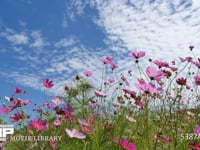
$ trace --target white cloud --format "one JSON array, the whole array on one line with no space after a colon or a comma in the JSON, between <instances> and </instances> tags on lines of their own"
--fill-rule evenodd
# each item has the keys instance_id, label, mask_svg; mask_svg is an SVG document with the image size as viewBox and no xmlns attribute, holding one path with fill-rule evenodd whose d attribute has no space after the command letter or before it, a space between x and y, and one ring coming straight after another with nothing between
<instances>
[{"instance_id":1,"label":"white cloud","mask_svg":"<svg viewBox=\"0 0 200 150\"><path fill-rule=\"evenodd\" d=\"M198 14L200 13L200 9L195 9L200 7L197 1L189 1L179 0L173 1L171 0L155 1L151 3L149 1L139 0L134 0L130 1L122 0L107 1L101 0L94 0L92 4L96 4L95 6L99 13L99 17L96 21L97 25L101 26L107 35L108 38L107 42L111 47L117 43L119 47L126 47L123 52L126 53L132 50L137 49L146 51L152 57L158 57L163 58L167 56L170 58L178 57L180 55L189 55L188 45L192 44L195 45L196 49L200 48L199 44L200 34L200 27L197 22L200 22L200 18ZM115 45L113 51L118 51ZM200 54L197 50L196 53Z\"/></svg>"},{"instance_id":2,"label":"white cloud","mask_svg":"<svg viewBox=\"0 0 200 150\"><path fill-rule=\"evenodd\" d=\"M31 37L32 37L34 41L33 44L32 42L30 46L32 47L39 48L49 44L50 43L46 42L39 31L34 31L31 33Z\"/></svg>"},{"instance_id":3,"label":"white cloud","mask_svg":"<svg viewBox=\"0 0 200 150\"><path fill-rule=\"evenodd\" d=\"M23 45L28 44L29 39L27 35L24 33L13 33L13 31L9 30L5 31L7 32L1 32L0 35L1 36L5 38L14 45Z\"/></svg>"},{"instance_id":4,"label":"white cloud","mask_svg":"<svg viewBox=\"0 0 200 150\"><path fill-rule=\"evenodd\" d=\"M63 17L62 22L62 26L63 28L67 28L68 26L67 17L66 19L66 14L64 14Z\"/></svg>"},{"instance_id":5,"label":"white cloud","mask_svg":"<svg viewBox=\"0 0 200 150\"><path fill-rule=\"evenodd\" d=\"M73 38L65 38L63 39L62 39L54 44L55 47L59 48L63 47L67 47L75 44L76 42L77 41Z\"/></svg>"}]
</instances>

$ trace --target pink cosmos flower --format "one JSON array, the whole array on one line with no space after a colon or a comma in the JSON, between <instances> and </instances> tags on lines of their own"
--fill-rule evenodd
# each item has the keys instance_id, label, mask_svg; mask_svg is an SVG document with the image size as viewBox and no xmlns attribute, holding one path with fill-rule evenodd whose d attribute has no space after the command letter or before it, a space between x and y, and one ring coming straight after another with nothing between
<instances>
[{"instance_id":1,"label":"pink cosmos flower","mask_svg":"<svg viewBox=\"0 0 200 150\"><path fill-rule=\"evenodd\" d=\"M81 128L82 132L84 132L88 134L90 134L92 129L94 132L96 129L94 118L90 117L89 116L86 120L84 119L78 119L79 124Z\"/></svg>"},{"instance_id":2,"label":"pink cosmos flower","mask_svg":"<svg viewBox=\"0 0 200 150\"><path fill-rule=\"evenodd\" d=\"M194 128L194 133L199 136L200 136L200 126L198 125L197 124Z\"/></svg>"},{"instance_id":3,"label":"pink cosmos flower","mask_svg":"<svg viewBox=\"0 0 200 150\"><path fill-rule=\"evenodd\" d=\"M36 120L31 120L29 124L31 125L29 126L31 126L39 131L42 131L47 129L48 128L48 124L44 121L40 119L34 119Z\"/></svg>"},{"instance_id":4,"label":"pink cosmos flower","mask_svg":"<svg viewBox=\"0 0 200 150\"><path fill-rule=\"evenodd\" d=\"M89 70L85 70L84 69L83 74L88 77L92 75L92 74Z\"/></svg>"},{"instance_id":5,"label":"pink cosmos flower","mask_svg":"<svg viewBox=\"0 0 200 150\"><path fill-rule=\"evenodd\" d=\"M165 74L161 71L157 71L154 67L147 67L146 72L146 73L151 80L161 81L161 79L164 75Z\"/></svg>"},{"instance_id":6,"label":"pink cosmos flower","mask_svg":"<svg viewBox=\"0 0 200 150\"><path fill-rule=\"evenodd\" d=\"M107 57L101 58L101 62L103 62L105 64L111 64L113 59L111 58L113 57L108 56Z\"/></svg>"},{"instance_id":7,"label":"pink cosmos flower","mask_svg":"<svg viewBox=\"0 0 200 150\"><path fill-rule=\"evenodd\" d=\"M197 86L200 85L200 76L196 75L198 76L194 76L195 83Z\"/></svg>"},{"instance_id":8,"label":"pink cosmos flower","mask_svg":"<svg viewBox=\"0 0 200 150\"><path fill-rule=\"evenodd\" d=\"M9 108L5 106L2 108L0 108L0 114L8 114L9 112Z\"/></svg>"},{"instance_id":9,"label":"pink cosmos flower","mask_svg":"<svg viewBox=\"0 0 200 150\"><path fill-rule=\"evenodd\" d=\"M23 104L21 105L26 105L31 104L31 101L30 100L26 100L18 99L19 103Z\"/></svg>"},{"instance_id":10,"label":"pink cosmos flower","mask_svg":"<svg viewBox=\"0 0 200 150\"><path fill-rule=\"evenodd\" d=\"M116 69L117 68L119 67L115 64L111 63L111 67L112 71Z\"/></svg>"},{"instance_id":11,"label":"pink cosmos flower","mask_svg":"<svg viewBox=\"0 0 200 150\"><path fill-rule=\"evenodd\" d=\"M71 130L66 128L66 130L65 130L69 137L71 138L84 139L87 137L82 133L77 130L78 129L73 129Z\"/></svg>"},{"instance_id":12,"label":"pink cosmos flower","mask_svg":"<svg viewBox=\"0 0 200 150\"><path fill-rule=\"evenodd\" d=\"M15 94L22 94L23 93L22 90L17 87L15 87L13 91Z\"/></svg>"},{"instance_id":13,"label":"pink cosmos flower","mask_svg":"<svg viewBox=\"0 0 200 150\"><path fill-rule=\"evenodd\" d=\"M154 63L155 64L160 68L163 67L169 67L169 64L167 62L163 62L158 60L155 60Z\"/></svg>"},{"instance_id":14,"label":"pink cosmos flower","mask_svg":"<svg viewBox=\"0 0 200 150\"><path fill-rule=\"evenodd\" d=\"M50 144L50 145L54 150L56 146L54 141L51 137L49 142Z\"/></svg>"},{"instance_id":15,"label":"pink cosmos flower","mask_svg":"<svg viewBox=\"0 0 200 150\"><path fill-rule=\"evenodd\" d=\"M114 83L116 81L114 79L110 78L108 79L109 83Z\"/></svg>"},{"instance_id":16,"label":"pink cosmos flower","mask_svg":"<svg viewBox=\"0 0 200 150\"><path fill-rule=\"evenodd\" d=\"M136 83L135 86L140 90L144 91L145 93L149 93L154 94L155 93L159 93L163 90L160 88L156 88L154 84L150 83L140 82L141 83Z\"/></svg>"},{"instance_id":17,"label":"pink cosmos flower","mask_svg":"<svg viewBox=\"0 0 200 150\"><path fill-rule=\"evenodd\" d=\"M185 61L189 62L193 62L192 61L193 58L191 57L186 57L184 58L180 57L178 58L182 61L180 62L185 62Z\"/></svg>"},{"instance_id":18,"label":"pink cosmos flower","mask_svg":"<svg viewBox=\"0 0 200 150\"><path fill-rule=\"evenodd\" d=\"M104 93L100 91L95 90L94 92L95 96L100 97L107 97L107 94Z\"/></svg>"},{"instance_id":19,"label":"pink cosmos flower","mask_svg":"<svg viewBox=\"0 0 200 150\"><path fill-rule=\"evenodd\" d=\"M10 111L10 112L17 108L22 106L21 100L15 100L17 101L13 101L13 105L7 107L11 108Z\"/></svg>"},{"instance_id":20,"label":"pink cosmos flower","mask_svg":"<svg viewBox=\"0 0 200 150\"><path fill-rule=\"evenodd\" d=\"M53 124L56 126L60 126L62 122L58 119L57 119L55 120L54 120Z\"/></svg>"},{"instance_id":21,"label":"pink cosmos flower","mask_svg":"<svg viewBox=\"0 0 200 150\"><path fill-rule=\"evenodd\" d=\"M55 105L59 105L64 104L64 100L63 100L56 96L52 96L52 101Z\"/></svg>"},{"instance_id":22,"label":"pink cosmos flower","mask_svg":"<svg viewBox=\"0 0 200 150\"><path fill-rule=\"evenodd\" d=\"M145 52L141 51L133 51L135 52L131 52L127 55L130 57L136 58L137 59L145 56Z\"/></svg>"},{"instance_id":23,"label":"pink cosmos flower","mask_svg":"<svg viewBox=\"0 0 200 150\"><path fill-rule=\"evenodd\" d=\"M179 78L176 80L177 84L182 85L186 85L187 79L182 77L180 78Z\"/></svg>"},{"instance_id":24,"label":"pink cosmos flower","mask_svg":"<svg viewBox=\"0 0 200 150\"><path fill-rule=\"evenodd\" d=\"M49 80L50 79L45 79L43 82L44 87L48 88L48 89L53 87L54 86L53 81Z\"/></svg>"},{"instance_id":25,"label":"pink cosmos flower","mask_svg":"<svg viewBox=\"0 0 200 150\"><path fill-rule=\"evenodd\" d=\"M170 67L167 67L173 71L177 71L179 69L176 67L169 66Z\"/></svg>"}]
</instances>

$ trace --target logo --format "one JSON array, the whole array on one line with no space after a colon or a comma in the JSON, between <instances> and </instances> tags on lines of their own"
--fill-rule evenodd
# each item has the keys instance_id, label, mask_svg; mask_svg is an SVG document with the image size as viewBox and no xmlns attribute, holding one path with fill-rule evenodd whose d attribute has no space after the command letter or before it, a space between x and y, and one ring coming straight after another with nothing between
<instances>
[{"instance_id":1,"label":"logo","mask_svg":"<svg viewBox=\"0 0 200 150\"><path fill-rule=\"evenodd\" d=\"M14 132L14 126L12 125L0 125L0 141L6 141L6 136L9 134L13 134Z\"/></svg>"}]
</instances>

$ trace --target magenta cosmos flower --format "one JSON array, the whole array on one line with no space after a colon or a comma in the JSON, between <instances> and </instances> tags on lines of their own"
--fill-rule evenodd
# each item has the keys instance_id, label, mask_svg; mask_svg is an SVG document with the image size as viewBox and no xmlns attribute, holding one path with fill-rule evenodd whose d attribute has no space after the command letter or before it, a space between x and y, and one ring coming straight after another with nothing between
<instances>
[{"instance_id":1,"label":"magenta cosmos flower","mask_svg":"<svg viewBox=\"0 0 200 150\"><path fill-rule=\"evenodd\" d=\"M116 69L117 68L119 67L115 64L111 63L111 67L112 71Z\"/></svg>"},{"instance_id":2,"label":"magenta cosmos flower","mask_svg":"<svg viewBox=\"0 0 200 150\"><path fill-rule=\"evenodd\" d=\"M119 140L115 138L113 140L114 143L119 144L122 149L127 150L136 150L136 146L131 142L130 142L126 139L124 138L120 140Z\"/></svg>"},{"instance_id":3,"label":"magenta cosmos flower","mask_svg":"<svg viewBox=\"0 0 200 150\"><path fill-rule=\"evenodd\" d=\"M192 45L189 46L190 51L192 51L194 48L194 46Z\"/></svg>"},{"instance_id":4,"label":"magenta cosmos flower","mask_svg":"<svg viewBox=\"0 0 200 150\"><path fill-rule=\"evenodd\" d=\"M17 87L16 86L13 90L14 93L17 94L22 94L23 93L22 90Z\"/></svg>"},{"instance_id":5,"label":"magenta cosmos flower","mask_svg":"<svg viewBox=\"0 0 200 150\"><path fill-rule=\"evenodd\" d=\"M53 81L49 80L50 79L45 79L43 82L44 87L48 88L52 88L54 86Z\"/></svg>"},{"instance_id":6,"label":"magenta cosmos flower","mask_svg":"<svg viewBox=\"0 0 200 150\"><path fill-rule=\"evenodd\" d=\"M71 130L66 128L66 130L65 130L69 137L71 138L84 139L87 137L82 133L77 130L78 129L73 129Z\"/></svg>"},{"instance_id":7,"label":"magenta cosmos flower","mask_svg":"<svg viewBox=\"0 0 200 150\"><path fill-rule=\"evenodd\" d=\"M198 75L194 77L195 83L196 85L200 85L200 75L199 77Z\"/></svg>"},{"instance_id":8,"label":"magenta cosmos flower","mask_svg":"<svg viewBox=\"0 0 200 150\"><path fill-rule=\"evenodd\" d=\"M141 51L134 51L132 52L131 52L127 55L130 57L136 58L137 59L145 56L145 52Z\"/></svg>"},{"instance_id":9,"label":"magenta cosmos flower","mask_svg":"<svg viewBox=\"0 0 200 150\"><path fill-rule=\"evenodd\" d=\"M48 128L48 124L44 121L40 119L34 119L36 120L31 120L29 124L29 125L39 131L42 131Z\"/></svg>"},{"instance_id":10,"label":"magenta cosmos flower","mask_svg":"<svg viewBox=\"0 0 200 150\"><path fill-rule=\"evenodd\" d=\"M102 63L103 62L105 64L111 64L113 60L112 57L108 56L106 57L104 57L100 59Z\"/></svg>"},{"instance_id":11,"label":"magenta cosmos flower","mask_svg":"<svg viewBox=\"0 0 200 150\"><path fill-rule=\"evenodd\" d=\"M200 150L200 144L197 142L190 142L188 145L188 147L192 148L194 150Z\"/></svg>"},{"instance_id":12,"label":"magenta cosmos flower","mask_svg":"<svg viewBox=\"0 0 200 150\"><path fill-rule=\"evenodd\" d=\"M25 117L20 113L18 112L14 114L15 115L10 117L11 122L18 122Z\"/></svg>"},{"instance_id":13,"label":"magenta cosmos flower","mask_svg":"<svg viewBox=\"0 0 200 150\"><path fill-rule=\"evenodd\" d=\"M100 97L106 97L108 95L100 91L95 90L94 92L95 96Z\"/></svg>"},{"instance_id":14,"label":"magenta cosmos flower","mask_svg":"<svg viewBox=\"0 0 200 150\"><path fill-rule=\"evenodd\" d=\"M92 75L92 72L88 71L90 70L85 70L84 69L83 74L88 77Z\"/></svg>"},{"instance_id":15,"label":"magenta cosmos flower","mask_svg":"<svg viewBox=\"0 0 200 150\"><path fill-rule=\"evenodd\" d=\"M56 146L54 141L51 137L49 142L50 144L50 145L54 150Z\"/></svg>"},{"instance_id":16,"label":"magenta cosmos flower","mask_svg":"<svg viewBox=\"0 0 200 150\"><path fill-rule=\"evenodd\" d=\"M187 79L182 77L180 78L179 78L176 80L177 84L182 85L186 85Z\"/></svg>"},{"instance_id":17,"label":"magenta cosmos flower","mask_svg":"<svg viewBox=\"0 0 200 150\"><path fill-rule=\"evenodd\" d=\"M136 150L136 146L131 142L130 142L126 139L121 139L120 141L120 145L123 149L128 150Z\"/></svg>"},{"instance_id":18,"label":"magenta cosmos flower","mask_svg":"<svg viewBox=\"0 0 200 150\"><path fill-rule=\"evenodd\" d=\"M133 98L136 98L136 92L126 89L122 89L125 93L130 95L132 99Z\"/></svg>"}]
</instances>

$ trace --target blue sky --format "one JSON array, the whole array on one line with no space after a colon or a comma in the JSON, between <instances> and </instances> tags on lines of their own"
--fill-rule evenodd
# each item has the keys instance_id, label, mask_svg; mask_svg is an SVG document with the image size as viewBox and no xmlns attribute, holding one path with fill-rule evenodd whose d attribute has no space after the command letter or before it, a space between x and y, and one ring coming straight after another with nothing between
<instances>
[{"instance_id":1,"label":"blue sky","mask_svg":"<svg viewBox=\"0 0 200 150\"><path fill-rule=\"evenodd\" d=\"M180 56L184 57L189 55L188 45L194 45L195 49L194 54L199 55L200 23L200 4L199 0L115 0L111 1L105 0L61 0L57 1L41 0L1 0L0 5L0 94L2 97L11 95L12 89L16 86L31 92L29 98L36 103L44 102L42 83L43 79L49 78L53 80L55 85L50 94L62 94L63 86L67 85L70 78L77 74L81 74L84 69L90 69L93 73L92 81L97 81L102 67L99 59L106 55L113 56L115 62L119 67L118 71L122 72L132 67L132 63L127 56L130 51L137 50L142 50L146 52L147 58L156 58L173 60Z\"/></svg>"}]
</instances>

